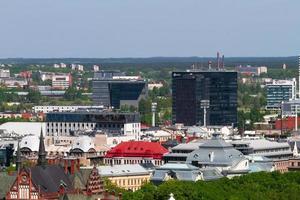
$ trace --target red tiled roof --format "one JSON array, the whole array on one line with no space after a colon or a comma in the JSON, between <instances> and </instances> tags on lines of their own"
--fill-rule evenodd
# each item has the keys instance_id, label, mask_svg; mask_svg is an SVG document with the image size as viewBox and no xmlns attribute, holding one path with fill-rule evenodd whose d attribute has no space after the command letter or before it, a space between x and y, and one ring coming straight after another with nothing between
<instances>
[{"instance_id":1,"label":"red tiled roof","mask_svg":"<svg viewBox=\"0 0 300 200\"><path fill-rule=\"evenodd\" d=\"M164 148L161 144L155 142L135 141L131 141L127 142L123 142L118 145L112 149L108 152L107 153L105 157L107 158L118 157L145 157L157 159L161 159L163 155L163 154L168 153L168 150Z\"/></svg>"}]
</instances>

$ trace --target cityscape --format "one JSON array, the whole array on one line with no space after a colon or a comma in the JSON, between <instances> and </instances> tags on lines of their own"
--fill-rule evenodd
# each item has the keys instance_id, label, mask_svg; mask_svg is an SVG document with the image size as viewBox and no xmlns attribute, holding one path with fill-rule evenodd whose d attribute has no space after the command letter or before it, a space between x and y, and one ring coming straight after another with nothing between
<instances>
[{"instance_id":1,"label":"cityscape","mask_svg":"<svg viewBox=\"0 0 300 200\"><path fill-rule=\"evenodd\" d=\"M299 199L300 192L300 71L299 39L293 34L282 35L279 29L283 27L300 35L300 27L295 27L299 14L295 11L299 3L291 1L291 6L280 1L270 0L247 2L230 0L226 3L215 0L202 2L191 0L184 2L176 1L154 2L129 0L109 2L93 1L89 2L45 1L30 0L26 2L0 2L0 9L4 17L0 19L3 35L0 40L0 82L0 199L17 200L60 200L84 199L95 200L176 200ZM285 16L274 14L283 8L292 14ZM228 27L222 24L221 17L233 23ZM211 6L216 6L216 13L209 12ZM218 26L217 40L213 26ZM11 31L21 29L22 34ZM12 11L16 11L14 16L8 16ZM270 36L272 29L278 31ZM201 23L209 27L200 27Z\"/></svg>"}]
</instances>

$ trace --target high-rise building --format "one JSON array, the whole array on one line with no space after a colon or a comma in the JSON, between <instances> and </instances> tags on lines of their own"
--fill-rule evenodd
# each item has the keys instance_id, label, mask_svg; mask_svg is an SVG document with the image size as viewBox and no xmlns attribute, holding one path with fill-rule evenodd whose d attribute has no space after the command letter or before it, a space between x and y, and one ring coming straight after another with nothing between
<instances>
[{"instance_id":1,"label":"high-rise building","mask_svg":"<svg viewBox=\"0 0 300 200\"><path fill-rule=\"evenodd\" d=\"M187 126L194 125L204 125L204 120L206 117L206 125L232 125L236 126L237 122L237 73L232 71L187 71L185 72L173 72L172 75L172 118L173 123L182 123ZM204 110L202 103L206 103ZM206 109L206 116L203 115Z\"/></svg>"},{"instance_id":2,"label":"high-rise building","mask_svg":"<svg viewBox=\"0 0 300 200\"><path fill-rule=\"evenodd\" d=\"M272 80L274 81L270 84L268 84L266 85L267 91L267 104L266 108L269 109L280 109L281 107L282 102L288 101L296 98L296 87L297 83L295 78L294 78L290 80Z\"/></svg>"},{"instance_id":3,"label":"high-rise building","mask_svg":"<svg viewBox=\"0 0 300 200\"><path fill-rule=\"evenodd\" d=\"M113 107L118 109L123 105L131 105L137 107L140 100L146 96L148 92L147 85L146 81L143 80L138 77L134 76L125 76L119 72L109 72L107 73L101 72L95 73L93 83L93 93L92 97L95 105L101 105Z\"/></svg>"}]
</instances>

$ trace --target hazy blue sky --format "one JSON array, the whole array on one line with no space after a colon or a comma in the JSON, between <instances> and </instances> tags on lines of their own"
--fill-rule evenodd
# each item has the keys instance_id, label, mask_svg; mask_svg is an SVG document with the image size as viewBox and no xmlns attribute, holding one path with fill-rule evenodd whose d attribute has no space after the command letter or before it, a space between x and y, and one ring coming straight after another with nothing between
<instances>
[{"instance_id":1,"label":"hazy blue sky","mask_svg":"<svg viewBox=\"0 0 300 200\"><path fill-rule=\"evenodd\" d=\"M284 56L296 55L300 53L300 0L20 0L0 0L0 58L13 57L121 57L181 56L215 56L216 51L221 51L227 56Z\"/></svg>"}]
</instances>

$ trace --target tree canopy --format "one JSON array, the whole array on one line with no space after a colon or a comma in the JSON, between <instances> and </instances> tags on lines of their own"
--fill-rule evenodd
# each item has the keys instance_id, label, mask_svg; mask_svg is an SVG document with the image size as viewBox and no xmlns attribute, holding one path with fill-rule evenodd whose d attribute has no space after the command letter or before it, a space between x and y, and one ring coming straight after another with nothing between
<instances>
[{"instance_id":1,"label":"tree canopy","mask_svg":"<svg viewBox=\"0 0 300 200\"><path fill-rule=\"evenodd\" d=\"M165 182L157 187L151 183L146 184L139 190L135 192L123 192L123 200L167 200L170 193L173 193L176 200L257 200L261 199L266 200L292 200L300 199L300 172L290 172L282 174L277 172L268 173L264 172L257 173L254 173L230 179L224 178L214 181L201 181L193 182L177 181L173 180Z\"/></svg>"}]
</instances>

